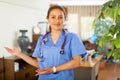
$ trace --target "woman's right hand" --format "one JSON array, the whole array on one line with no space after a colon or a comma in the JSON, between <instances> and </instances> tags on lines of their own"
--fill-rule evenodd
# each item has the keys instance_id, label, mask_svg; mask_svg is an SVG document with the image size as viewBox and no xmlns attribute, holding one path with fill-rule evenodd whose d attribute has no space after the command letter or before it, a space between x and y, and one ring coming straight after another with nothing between
<instances>
[{"instance_id":1,"label":"woman's right hand","mask_svg":"<svg viewBox=\"0 0 120 80\"><path fill-rule=\"evenodd\" d=\"M6 51L13 55L18 56L22 53L21 52L18 48L14 47L13 49L7 48L9 47L3 47L7 50Z\"/></svg>"}]
</instances>

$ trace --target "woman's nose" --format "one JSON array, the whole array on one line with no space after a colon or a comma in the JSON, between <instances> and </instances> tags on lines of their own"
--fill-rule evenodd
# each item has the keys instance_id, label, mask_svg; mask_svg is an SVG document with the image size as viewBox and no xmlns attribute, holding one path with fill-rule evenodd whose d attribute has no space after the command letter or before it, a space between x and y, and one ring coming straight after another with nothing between
<instances>
[{"instance_id":1,"label":"woman's nose","mask_svg":"<svg viewBox=\"0 0 120 80\"><path fill-rule=\"evenodd\" d=\"M58 18L56 18L55 21L58 22L61 20Z\"/></svg>"}]
</instances>

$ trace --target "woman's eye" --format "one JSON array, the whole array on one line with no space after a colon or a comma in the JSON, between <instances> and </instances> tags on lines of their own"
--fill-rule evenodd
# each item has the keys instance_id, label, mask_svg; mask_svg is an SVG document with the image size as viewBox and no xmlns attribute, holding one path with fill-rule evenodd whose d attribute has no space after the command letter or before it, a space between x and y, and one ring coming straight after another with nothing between
<instances>
[{"instance_id":1,"label":"woman's eye","mask_svg":"<svg viewBox=\"0 0 120 80\"><path fill-rule=\"evenodd\" d=\"M63 17L59 17L59 19L63 19Z\"/></svg>"},{"instance_id":2,"label":"woman's eye","mask_svg":"<svg viewBox=\"0 0 120 80\"><path fill-rule=\"evenodd\" d=\"M56 17L50 17L54 19Z\"/></svg>"},{"instance_id":3,"label":"woman's eye","mask_svg":"<svg viewBox=\"0 0 120 80\"><path fill-rule=\"evenodd\" d=\"M54 17L54 16L50 18L55 19L63 19L63 16L59 17Z\"/></svg>"}]
</instances>

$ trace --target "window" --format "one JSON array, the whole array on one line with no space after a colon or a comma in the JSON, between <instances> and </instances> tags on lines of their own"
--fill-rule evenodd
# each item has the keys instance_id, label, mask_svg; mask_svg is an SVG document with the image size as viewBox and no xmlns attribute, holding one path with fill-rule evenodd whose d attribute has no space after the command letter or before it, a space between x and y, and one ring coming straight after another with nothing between
<instances>
[{"instance_id":1,"label":"window","mask_svg":"<svg viewBox=\"0 0 120 80\"><path fill-rule=\"evenodd\" d=\"M67 6L68 8L68 31L74 32L78 34L80 36L82 40L87 40L93 33L94 35L94 30L92 28L92 23L94 19L97 15L98 12L100 8L100 6Z\"/></svg>"}]
</instances>

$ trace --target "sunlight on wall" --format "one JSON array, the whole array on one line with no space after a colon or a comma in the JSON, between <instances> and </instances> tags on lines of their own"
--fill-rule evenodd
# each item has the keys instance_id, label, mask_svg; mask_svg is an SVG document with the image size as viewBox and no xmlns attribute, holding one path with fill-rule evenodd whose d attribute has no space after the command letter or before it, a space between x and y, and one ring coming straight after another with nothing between
<instances>
[{"instance_id":1,"label":"sunlight on wall","mask_svg":"<svg viewBox=\"0 0 120 80\"><path fill-rule=\"evenodd\" d=\"M78 27L79 29L78 24L78 15L76 14L69 14L68 17L68 31L75 32L73 33L79 34L79 30Z\"/></svg>"},{"instance_id":2,"label":"sunlight on wall","mask_svg":"<svg viewBox=\"0 0 120 80\"><path fill-rule=\"evenodd\" d=\"M94 17L85 16L81 17L81 26L82 24L81 29L81 38L84 40L88 39L93 33L94 35L94 29L92 27L92 23L95 17Z\"/></svg>"}]
</instances>

